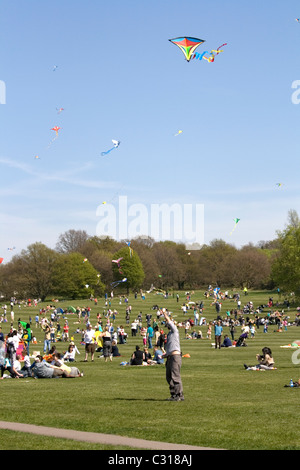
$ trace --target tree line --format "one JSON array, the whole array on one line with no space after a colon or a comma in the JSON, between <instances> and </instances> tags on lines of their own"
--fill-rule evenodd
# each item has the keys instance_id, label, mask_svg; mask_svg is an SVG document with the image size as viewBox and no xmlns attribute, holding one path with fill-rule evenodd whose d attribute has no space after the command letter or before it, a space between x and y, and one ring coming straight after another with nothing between
<instances>
[{"instance_id":1,"label":"tree line","mask_svg":"<svg viewBox=\"0 0 300 470\"><path fill-rule=\"evenodd\" d=\"M0 266L0 294L6 298L16 295L20 298L31 297L45 299L54 297L67 299L86 298L90 296L101 296L112 289L112 285L117 285L118 292L149 290L153 287L163 290L177 289L176 290L206 288L210 285L229 288L271 289L280 288L283 293L293 292L300 297L300 222L296 212L290 210L286 230L277 233L276 239L269 241L262 241L255 245L250 243L239 248L220 239L215 239L200 249L188 251L183 243L177 243L170 241L156 241L150 237L139 237L129 242L115 240L109 237L103 238L89 235L83 230L69 230L59 236L55 249L50 248L40 242L34 243L13 257L11 261ZM115 261L122 258L119 264Z\"/></svg>"}]
</instances>

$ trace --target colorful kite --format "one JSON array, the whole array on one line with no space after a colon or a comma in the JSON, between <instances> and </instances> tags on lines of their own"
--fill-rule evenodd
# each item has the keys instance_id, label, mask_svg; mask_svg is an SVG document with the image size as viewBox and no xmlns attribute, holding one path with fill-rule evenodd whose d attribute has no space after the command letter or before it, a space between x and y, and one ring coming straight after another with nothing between
<instances>
[{"instance_id":1,"label":"colorful kite","mask_svg":"<svg viewBox=\"0 0 300 470\"><path fill-rule=\"evenodd\" d=\"M240 220L239 218L234 218L236 219L233 219L235 223L233 230L230 232L230 236L232 234L235 229L237 225Z\"/></svg>"},{"instance_id":2,"label":"colorful kite","mask_svg":"<svg viewBox=\"0 0 300 470\"><path fill-rule=\"evenodd\" d=\"M131 245L131 242L126 242L127 246L129 247L130 257L132 257L133 250L132 249L130 245Z\"/></svg>"},{"instance_id":3,"label":"colorful kite","mask_svg":"<svg viewBox=\"0 0 300 470\"><path fill-rule=\"evenodd\" d=\"M300 19L298 18L296 18L296 20L299 24L300 23Z\"/></svg>"},{"instance_id":4,"label":"colorful kite","mask_svg":"<svg viewBox=\"0 0 300 470\"><path fill-rule=\"evenodd\" d=\"M87 262L89 260L86 258L84 258L83 263Z\"/></svg>"},{"instance_id":5,"label":"colorful kite","mask_svg":"<svg viewBox=\"0 0 300 470\"><path fill-rule=\"evenodd\" d=\"M119 273L122 274L124 273L122 271L120 265L121 260L123 260L123 257L120 258L116 260L112 260L113 263L116 263L119 269Z\"/></svg>"},{"instance_id":6,"label":"colorful kite","mask_svg":"<svg viewBox=\"0 0 300 470\"><path fill-rule=\"evenodd\" d=\"M4 258L0 258L0 265L4 260Z\"/></svg>"},{"instance_id":7,"label":"colorful kite","mask_svg":"<svg viewBox=\"0 0 300 470\"><path fill-rule=\"evenodd\" d=\"M14 247L11 247L7 248L8 251L12 251L16 249L15 245Z\"/></svg>"},{"instance_id":8,"label":"colorful kite","mask_svg":"<svg viewBox=\"0 0 300 470\"><path fill-rule=\"evenodd\" d=\"M113 144L113 147L107 151L101 153L101 156L104 156L111 152L113 150L119 147L119 146L121 142L116 140L112 140Z\"/></svg>"},{"instance_id":9,"label":"colorful kite","mask_svg":"<svg viewBox=\"0 0 300 470\"><path fill-rule=\"evenodd\" d=\"M282 185L282 183L276 183L276 186L280 188Z\"/></svg>"},{"instance_id":10,"label":"colorful kite","mask_svg":"<svg viewBox=\"0 0 300 470\"><path fill-rule=\"evenodd\" d=\"M37 155L33 158L37 160L38 159L39 159L41 158Z\"/></svg>"},{"instance_id":11,"label":"colorful kite","mask_svg":"<svg viewBox=\"0 0 300 470\"><path fill-rule=\"evenodd\" d=\"M58 132L61 128L57 126L54 127L49 130L51 130L55 131L56 135L52 140L49 145L48 147L49 149L51 145L58 137Z\"/></svg>"},{"instance_id":12,"label":"colorful kite","mask_svg":"<svg viewBox=\"0 0 300 470\"><path fill-rule=\"evenodd\" d=\"M61 128L57 126L54 127L50 129L56 132L56 137L58 137L58 132Z\"/></svg>"},{"instance_id":13,"label":"colorful kite","mask_svg":"<svg viewBox=\"0 0 300 470\"><path fill-rule=\"evenodd\" d=\"M123 283L127 281L127 278L122 278L124 279L117 281L113 281L115 282L111 283L111 286L114 288L120 284L121 283Z\"/></svg>"},{"instance_id":14,"label":"colorful kite","mask_svg":"<svg viewBox=\"0 0 300 470\"><path fill-rule=\"evenodd\" d=\"M184 131L180 130L173 136L177 136L179 135Z\"/></svg>"},{"instance_id":15,"label":"colorful kite","mask_svg":"<svg viewBox=\"0 0 300 470\"><path fill-rule=\"evenodd\" d=\"M168 40L180 48L184 55L187 61L189 62L198 46L205 42L205 40L189 37L177 37L179 38L170 39Z\"/></svg>"},{"instance_id":16,"label":"colorful kite","mask_svg":"<svg viewBox=\"0 0 300 470\"><path fill-rule=\"evenodd\" d=\"M60 114L63 110L64 112L64 108L57 108L55 109L59 112L56 114Z\"/></svg>"}]
</instances>

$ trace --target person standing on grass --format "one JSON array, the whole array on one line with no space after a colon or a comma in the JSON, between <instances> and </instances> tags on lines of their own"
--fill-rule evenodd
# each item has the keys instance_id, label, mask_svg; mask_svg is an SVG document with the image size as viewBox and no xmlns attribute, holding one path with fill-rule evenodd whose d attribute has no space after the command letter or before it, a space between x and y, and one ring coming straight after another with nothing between
<instances>
[{"instance_id":1,"label":"person standing on grass","mask_svg":"<svg viewBox=\"0 0 300 470\"><path fill-rule=\"evenodd\" d=\"M44 355L47 351L49 352L51 348L50 333L50 326L47 324L44 325L46 326L42 328L44 332Z\"/></svg>"},{"instance_id":2,"label":"person standing on grass","mask_svg":"<svg viewBox=\"0 0 300 470\"><path fill-rule=\"evenodd\" d=\"M152 349L153 345L152 347L152 339L154 335L154 331L152 327L149 325L147 329L147 333L148 345L149 349Z\"/></svg>"},{"instance_id":3,"label":"person standing on grass","mask_svg":"<svg viewBox=\"0 0 300 470\"><path fill-rule=\"evenodd\" d=\"M95 342L96 344L95 330L93 329L91 324L88 324L86 329L84 333L84 337L83 339L85 343L85 357L84 362L87 362L89 352L91 355L91 360L93 363L94 359L94 355L96 347Z\"/></svg>"},{"instance_id":4,"label":"person standing on grass","mask_svg":"<svg viewBox=\"0 0 300 470\"><path fill-rule=\"evenodd\" d=\"M165 352L166 353L162 356L167 358L166 363L166 378L169 388L171 396L166 400L171 401L184 401L183 389L180 372L181 369L182 357L180 345L180 341L179 332L174 322L170 318L165 309L163 307L162 311L166 321L166 325L169 330L167 337Z\"/></svg>"},{"instance_id":5,"label":"person standing on grass","mask_svg":"<svg viewBox=\"0 0 300 470\"><path fill-rule=\"evenodd\" d=\"M221 322L219 319L218 321L215 325L214 329L215 335L215 349L219 348L220 350L221 348L221 341L223 330L223 326L222 328Z\"/></svg>"}]
</instances>

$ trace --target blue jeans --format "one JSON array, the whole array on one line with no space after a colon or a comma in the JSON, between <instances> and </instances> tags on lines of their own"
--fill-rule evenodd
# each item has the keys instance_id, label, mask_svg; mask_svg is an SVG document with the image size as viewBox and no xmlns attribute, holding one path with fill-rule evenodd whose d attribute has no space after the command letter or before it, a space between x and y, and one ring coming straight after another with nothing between
<instances>
[{"instance_id":1,"label":"blue jeans","mask_svg":"<svg viewBox=\"0 0 300 470\"><path fill-rule=\"evenodd\" d=\"M51 344L50 340L46 340L45 338L44 343L44 353L47 352L47 348L48 348L48 352L49 352L51 348Z\"/></svg>"},{"instance_id":2,"label":"blue jeans","mask_svg":"<svg viewBox=\"0 0 300 470\"><path fill-rule=\"evenodd\" d=\"M148 339L148 345L149 349L152 349L153 345L152 347L152 337L149 336Z\"/></svg>"}]
</instances>

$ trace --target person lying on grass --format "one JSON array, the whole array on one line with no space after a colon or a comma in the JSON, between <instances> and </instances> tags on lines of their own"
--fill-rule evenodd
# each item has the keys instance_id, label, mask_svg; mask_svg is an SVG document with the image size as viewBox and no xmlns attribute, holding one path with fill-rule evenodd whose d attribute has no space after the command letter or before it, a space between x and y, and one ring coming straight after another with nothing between
<instances>
[{"instance_id":1,"label":"person lying on grass","mask_svg":"<svg viewBox=\"0 0 300 470\"><path fill-rule=\"evenodd\" d=\"M56 352L54 356L54 365L63 370L65 374L62 376L65 377L69 378L82 377L83 373L76 367L72 366L71 367L65 364L60 353Z\"/></svg>"},{"instance_id":2,"label":"person lying on grass","mask_svg":"<svg viewBox=\"0 0 300 470\"><path fill-rule=\"evenodd\" d=\"M39 355L35 357L35 362L32 369L32 376L35 378L46 378L69 377L73 377L70 373L60 366L59 367L48 363L43 361L43 356ZM76 377L79 376L83 376L81 375L76 375Z\"/></svg>"},{"instance_id":3,"label":"person lying on grass","mask_svg":"<svg viewBox=\"0 0 300 470\"><path fill-rule=\"evenodd\" d=\"M257 354L256 357L257 361L259 361L258 365L253 366L249 366L245 364L244 365L245 369L250 370L272 370L277 368L275 367L274 366L274 360L272 356L272 352L270 348L266 347L265 346L262 350L262 355Z\"/></svg>"}]
</instances>

